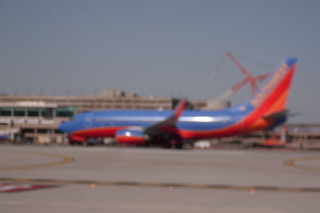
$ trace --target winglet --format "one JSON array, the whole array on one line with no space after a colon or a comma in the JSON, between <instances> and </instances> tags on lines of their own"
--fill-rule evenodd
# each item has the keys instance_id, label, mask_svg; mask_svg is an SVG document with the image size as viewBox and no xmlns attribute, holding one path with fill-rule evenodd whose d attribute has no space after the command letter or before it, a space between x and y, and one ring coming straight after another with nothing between
<instances>
[{"instance_id":1,"label":"winglet","mask_svg":"<svg viewBox=\"0 0 320 213\"><path fill-rule=\"evenodd\" d=\"M169 117L160 122L157 123L145 129L145 132L149 134L165 132L174 131L176 122L182 114L187 104L187 99L185 98L183 98L175 108L173 114Z\"/></svg>"},{"instance_id":2,"label":"winglet","mask_svg":"<svg viewBox=\"0 0 320 213\"><path fill-rule=\"evenodd\" d=\"M181 115L187 104L187 99L185 98L183 99L182 99L176 107L174 111L174 116L173 114L174 119L178 119Z\"/></svg>"}]
</instances>

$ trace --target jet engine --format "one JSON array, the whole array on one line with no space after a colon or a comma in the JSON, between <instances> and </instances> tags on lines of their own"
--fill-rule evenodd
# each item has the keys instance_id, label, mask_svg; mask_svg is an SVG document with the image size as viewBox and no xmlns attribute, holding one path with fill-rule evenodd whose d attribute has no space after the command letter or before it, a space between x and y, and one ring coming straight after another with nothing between
<instances>
[{"instance_id":1,"label":"jet engine","mask_svg":"<svg viewBox=\"0 0 320 213\"><path fill-rule=\"evenodd\" d=\"M135 130L126 129L122 130L117 131L115 138L116 138L117 142L127 144L133 144L140 145L144 144L147 139L143 131L139 130Z\"/></svg>"}]
</instances>

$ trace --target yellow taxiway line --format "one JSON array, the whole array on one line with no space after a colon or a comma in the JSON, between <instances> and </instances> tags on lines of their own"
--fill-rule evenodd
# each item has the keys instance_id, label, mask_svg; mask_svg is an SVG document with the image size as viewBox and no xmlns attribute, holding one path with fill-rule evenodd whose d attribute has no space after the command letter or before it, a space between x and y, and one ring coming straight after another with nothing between
<instances>
[{"instance_id":1,"label":"yellow taxiway line","mask_svg":"<svg viewBox=\"0 0 320 213\"><path fill-rule=\"evenodd\" d=\"M320 166L319 168L308 166L298 165L295 163L299 162L315 160L320 160L320 156L315 156L311 157L299 158L296 159L288 160L283 163L287 166L288 166L296 168L309 170L312 171L320 172Z\"/></svg>"}]
</instances>

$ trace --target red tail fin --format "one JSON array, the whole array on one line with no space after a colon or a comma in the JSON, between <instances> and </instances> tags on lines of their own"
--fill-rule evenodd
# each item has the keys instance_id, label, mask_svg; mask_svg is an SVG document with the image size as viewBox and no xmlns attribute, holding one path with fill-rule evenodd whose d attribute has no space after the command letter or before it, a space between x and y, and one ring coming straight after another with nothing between
<instances>
[{"instance_id":1,"label":"red tail fin","mask_svg":"<svg viewBox=\"0 0 320 213\"><path fill-rule=\"evenodd\" d=\"M287 100L293 75L294 75L297 60L294 58L288 58L273 75L272 74L267 82L260 90L251 100L250 102L256 109L257 114L262 116L279 112L284 110Z\"/></svg>"}]
</instances>

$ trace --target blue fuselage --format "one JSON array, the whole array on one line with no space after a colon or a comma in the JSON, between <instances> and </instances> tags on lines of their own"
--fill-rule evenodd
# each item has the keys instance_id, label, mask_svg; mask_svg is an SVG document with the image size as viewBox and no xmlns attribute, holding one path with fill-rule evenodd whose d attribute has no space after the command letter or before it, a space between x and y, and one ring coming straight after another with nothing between
<instances>
[{"instance_id":1,"label":"blue fuselage","mask_svg":"<svg viewBox=\"0 0 320 213\"><path fill-rule=\"evenodd\" d=\"M65 132L75 134L79 132L86 131L95 130L95 135L99 129L104 132L106 137L110 137L114 135L114 132L110 129L126 128L139 127L144 129L149 127L164 120L174 112L170 110L109 110L107 111L98 111L82 113L75 116L69 121L65 122L60 125L59 129ZM246 103L220 111L199 111L185 110L176 123L175 126L178 130L193 132L210 131L226 128L240 122L253 108L251 105Z\"/></svg>"}]
</instances>

